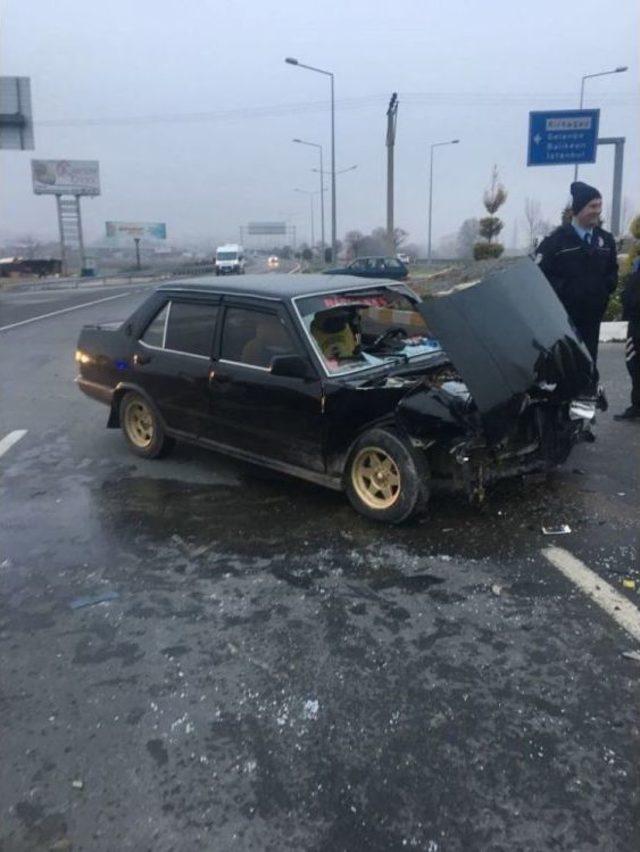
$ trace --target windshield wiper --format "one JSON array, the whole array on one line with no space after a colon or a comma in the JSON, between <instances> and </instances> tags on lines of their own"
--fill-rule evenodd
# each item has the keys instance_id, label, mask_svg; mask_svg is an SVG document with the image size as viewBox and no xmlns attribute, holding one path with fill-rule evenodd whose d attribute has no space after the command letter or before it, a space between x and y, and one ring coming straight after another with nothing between
<instances>
[{"instance_id":1,"label":"windshield wiper","mask_svg":"<svg viewBox=\"0 0 640 852\"><path fill-rule=\"evenodd\" d=\"M393 359L393 361L397 363L401 363L405 364L409 362L409 357L406 353L402 352L391 352L380 351L376 352L368 353L370 354L383 359Z\"/></svg>"}]
</instances>

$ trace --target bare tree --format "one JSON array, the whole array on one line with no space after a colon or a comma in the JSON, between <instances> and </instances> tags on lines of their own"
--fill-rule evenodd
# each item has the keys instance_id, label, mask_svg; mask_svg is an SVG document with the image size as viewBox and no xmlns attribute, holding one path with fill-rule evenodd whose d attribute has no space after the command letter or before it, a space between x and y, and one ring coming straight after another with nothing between
<instances>
[{"instance_id":1,"label":"bare tree","mask_svg":"<svg viewBox=\"0 0 640 852\"><path fill-rule=\"evenodd\" d=\"M41 240L30 234L26 234L19 239L19 246L27 259L34 259L38 253L41 246Z\"/></svg>"},{"instance_id":2,"label":"bare tree","mask_svg":"<svg viewBox=\"0 0 640 852\"><path fill-rule=\"evenodd\" d=\"M364 235L358 230L348 231L345 237L345 242L347 247L347 251L350 258L355 258L361 255L364 241L365 239Z\"/></svg>"},{"instance_id":3,"label":"bare tree","mask_svg":"<svg viewBox=\"0 0 640 852\"><path fill-rule=\"evenodd\" d=\"M629 229L633 216L634 204L632 200L629 196L624 196L622 203L621 223L622 227L621 230L623 234L630 233Z\"/></svg>"},{"instance_id":4,"label":"bare tree","mask_svg":"<svg viewBox=\"0 0 640 852\"><path fill-rule=\"evenodd\" d=\"M458 231L456 251L457 255L462 258L471 258L473 255L473 247L477 240L479 231L479 222L477 218L469 218L464 220Z\"/></svg>"},{"instance_id":5,"label":"bare tree","mask_svg":"<svg viewBox=\"0 0 640 852\"><path fill-rule=\"evenodd\" d=\"M528 197L525 199L524 212L528 230L529 249L534 246L537 236L539 236L539 228L541 220L541 206L539 200Z\"/></svg>"}]
</instances>

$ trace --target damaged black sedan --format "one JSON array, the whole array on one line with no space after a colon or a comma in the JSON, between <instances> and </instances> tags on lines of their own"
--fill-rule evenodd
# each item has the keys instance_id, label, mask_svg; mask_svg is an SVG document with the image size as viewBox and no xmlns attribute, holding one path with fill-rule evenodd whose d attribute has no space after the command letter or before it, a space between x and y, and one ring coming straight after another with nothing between
<instances>
[{"instance_id":1,"label":"damaged black sedan","mask_svg":"<svg viewBox=\"0 0 640 852\"><path fill-rule=\"evenodd\" d=\"M575 443L591 438L597 372L585 347L577 337L560 302L535 264L527 260L421 301L405 284L362 280L353 283L320 275L246 276L240 281L203 280L163 285L124 323L87 326L81 332L76 355L80 390L109 406L108 427L121 427L130 449L142 457L155 458L167 452L176 440L187 441L346 492L354 507L369 518L398 523L423 507L437 488L455 487L481 499L486 483L501 477L548 469L565 461Z\"/></svg>"}]
</instances>

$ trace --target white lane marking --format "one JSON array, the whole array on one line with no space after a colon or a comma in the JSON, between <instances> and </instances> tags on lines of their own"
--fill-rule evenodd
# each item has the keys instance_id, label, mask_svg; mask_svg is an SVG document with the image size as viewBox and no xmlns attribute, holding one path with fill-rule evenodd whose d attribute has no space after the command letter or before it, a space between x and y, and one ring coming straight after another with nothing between
<instances>
[{"instance_id":1,"label":"white lane marking","mask_svg":"<svg viewBox=\"0 0 640 852\"><path fill-rule=\"evenodd\" d=\"M130 295L130 291L127 292L80 304L44 314L11 324L0 327L0 331L5 331L11 329L47 318L83 308L123 297Z\"/></svg>"},{"instance_id":2,"label":"white lane marking","mask_svg":"<svg viewBox=\"0 0 640 852\"><path fill-rule=\"evenodd\" d=\"M6 453L11 447L27 434L27 430L15 430L6 435L0 442L0 457Z\"/></svg>"},{"instance_id":3,"label":"white lane marking","mask_svg":"<svg viewBox=\"0 0 640 852\"><path fill-rule=\"evenodd\" d=\"M552 546L542 550L542 553L548 561L562 572L566 578L572 582L595 602L599 606L621 627L640 642L640 610L626 598L571 553L563 548Z\"/></svg>"}]
</instances>

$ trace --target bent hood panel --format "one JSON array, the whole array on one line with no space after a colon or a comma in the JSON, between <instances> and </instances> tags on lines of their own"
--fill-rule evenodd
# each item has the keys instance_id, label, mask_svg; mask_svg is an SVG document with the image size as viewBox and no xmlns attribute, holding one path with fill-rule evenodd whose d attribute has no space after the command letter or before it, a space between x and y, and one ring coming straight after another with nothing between
<instances>
[{"instance_id":1,"label":"bent hood panel","mask_svg":"<svg viewBox=\"0 0 640 852\"><path fill-rule=\"evenodd\" d=\"M507 431L506 421L517 415L522 397L538 380L556 384L558 398L568 400L590 391L598 375L586 347L579 341L563 307L543 274L531 260L523 259L495 272L490 273L477 283L425 298L418 308L429 327L438 338L466 383L487 426L494 433Z\"/></svg>"}]
</instances>

